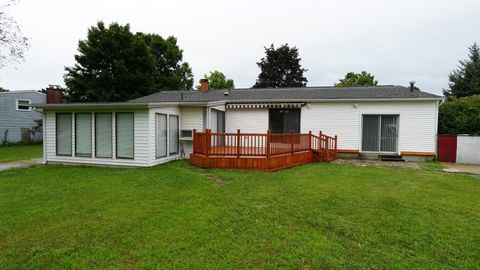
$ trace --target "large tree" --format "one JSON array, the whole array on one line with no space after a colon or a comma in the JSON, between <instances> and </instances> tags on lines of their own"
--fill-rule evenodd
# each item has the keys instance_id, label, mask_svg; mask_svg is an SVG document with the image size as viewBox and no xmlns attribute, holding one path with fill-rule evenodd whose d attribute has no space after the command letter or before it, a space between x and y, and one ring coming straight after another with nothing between
<instances>
[{"instance_id":1,"label":"large tree","mask_svg":"<svg viewBox=\"0 0 480 270\"><path fill-rule=\"evenodd\" d=\"M131 33L129 25L121 25L112 22L107 28L103 22L98 22L96 26L89 28L86 40L79 41L78 52L75 56L76 64L72 67L66 67L66 73L64 77L67 88L67 97L70 101L81 102L100 102L123 101L154 93L161 90L191 89L193 84L193 76L189 65L182 61L182 50L178 48L175 37L164 39L157 34Z\"/></svg>"},{"instance_id":2,"label":"large tree","mask_svg":"<svg viewBox=\"0 0 480 270\"><path fill-rule=\"evenodd\" d=\"M0 88L0 92L9 92L9 90L5 88L1 87Z\"/></svg>"},{"instance_id":3,"label":"large tree","mask_svg":"<svg viewBox=\"0 0 480 270\"><path fill-rule=\"evenodd\" d=\"M449 89L444 91L444 95L448 97L464 97L473 95L480 94L480 49L477 43L474 43L469 49L469 53L468 60L459 61L459 65L457 70L453 71L449 76Z\"/></svg>"},{"instance_id":4,"label":"large tree","mask_svg":"<svg viewBox=\"0 0 480 270\"><path fill-rule=\"evenodd\" d=\"M365 71L360 72L362 73L348 72L343 79L340 79L338 83L335 83L335 86L339 87L356 86L374 86L378 84L378 81L376 81L374 75L371 74Z\"/></svg>"},{"instance_id":5,"label":"large tree","mask_svg":"<svg viewBox=\"0 0 480 270\"><path fill-rule=\"evenodd\" d=\"M15 19L7 13L9 7L17 2L13 0L9 0L11 1L6 1L6 3L0 4L0 68L13 63L18 63L24 60L25 54L29 47L29 39L23 35L19 26Z\"/></svg>"},{"instance_id":6,"label":"large tree","mask_svg":"<svg viewBox=\"0 0 480 270\"><path fill-rule=\"evenodd\" d=\"M300 64L301 59L299 56L298 49L295 47L290 48L288 44L283 45L277 48L272 44L269 48L265 47L265 57L260 60L257 64L261 71L253 88L268 88L291 87L304 87L308 81L304 76L304 73L307 69L302 68Z\"/></svg>"},{"instance_id":7,"label":"large tree","mask_svg":"<svg viewBox=\"0 0 480 270\"><path fill-rule=\"evenodd\" d=\"M216 70L215 71L211 71L209 75L205 74L203 78L203 79L207 79L209 82L209 89L215 90L228 89L235 89L234 82L232 79L227 79L225 75L221 72ZM200 89L200 85L197 85L195 88Z\"/></svg>"}]
</instances>

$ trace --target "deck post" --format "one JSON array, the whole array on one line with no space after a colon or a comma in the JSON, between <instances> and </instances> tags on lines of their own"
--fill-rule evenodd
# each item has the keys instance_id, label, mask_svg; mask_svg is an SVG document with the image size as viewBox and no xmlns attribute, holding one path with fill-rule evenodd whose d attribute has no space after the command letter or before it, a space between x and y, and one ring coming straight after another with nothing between
<instances>
[{"instance_id":1,"label":"deck post","mask_svg":"<svg viewBox=\"0 0 480 270\"><path fill-rule=\"evenodd\" d=\"M326 137L326 151L325 160L328 161L329 161L330 156L329 151L329 137Z\"/></svg>"},{"instance_id":2,"label":"deck post","mask_svg":"<svg viewBox=\"0 0 480 270\"><path fill-rule=\"evenodd\" d=\"M241 157L240 156L240 148L241 150L240 145L241 142L240 137L240 129L237 129L237 144L236 146L237 158Z\"/></svg>"},{"instance_id":3,"label":"deck post","mask_svg":"<svg viewBox=\"0 0 480 270\"><path fill-rule=\"evenodd\" d=\"M270 147L271 137L271 133L270 129L267 130L266 145L266 154L267 158L270 158L270 154L271 152Z\"/></svg>"},{"instance_id":4,"label":"deck post","mask_svg":"<svg viewBox=\"0 0 480 270\"><path fill-rule=\"evenodd\" d=\"M196 144L197 143L198 143L196 139L196 129L193 129L193 133L192 137L193 141L192 143L193 147L193 154L195 154Z\"/></svg>"},{"instance_id":5,"label":"deck post","mask_svg":"<svg viewBox=\"0 0 480 270\"><path fill-rule=\"evenodd\" d=\"M335 135L334 150L334 158L337 159L337 135Z\"/></svg>"},{"instance_id":6,"label":"deck post","mask_svg":"<svg viewBox=\"0 0 480 270\"><path fill-rule=\"evenodd\" d=\"M319 136L319 144L318 146L319 150L318 148L319 152L322 148L322 141L323 143L322 136L322 132L320 129Z\"/></svg>"},{"instance_id":7,"label":"deck post","mask_svg":"<svg viewBox=\"0 0 480 270\"><path fill-rule=\"evenodd\" d=\"M308 139L308 146L309 150L312 150L312 132L310 129Z\"/></svg>"},{"instance_id":8,"label":"deck post","mask_svg":"<svg viewBox=\"0 0 480 270\"><path fill-rule=\"evenodd\" d=\"M208 157L210 153L211 143L211 131L212 130L208 129L206 131L206 137L205 135L206 141L206 157Z\"/></svg>"},{"instance_id":9,"label":"deck post","mask_svg":"<svg viewBox=\"0 0 480 270\"><path fill-rule=\"evenodd\" d=\"M290 147L290 151L292 155L294 152L294 135L296 134L292 133L290 135L290 145L291 143Z\"/></svg>"}]
</instances>

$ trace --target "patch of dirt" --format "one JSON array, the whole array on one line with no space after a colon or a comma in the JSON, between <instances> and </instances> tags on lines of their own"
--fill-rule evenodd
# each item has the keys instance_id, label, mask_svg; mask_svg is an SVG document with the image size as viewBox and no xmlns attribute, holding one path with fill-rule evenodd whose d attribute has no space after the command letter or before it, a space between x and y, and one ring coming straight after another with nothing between
<instances>
[{"instance_id":1,"label":"patch of dirt","mask_svg":"<svg viewBox=\"0 0 480 270\"><path fill-rule=\"evenodd\" d=\"M351 164L357 166L363 167L367 166L388 167L400 167L416 169L420 169L419 165L413 162L403 161L405 162L391 161L370 160L352 159L338 159L334 161L331 163L340 164Z\"/></svg>"},{"instance_id":2,"label":"patch of dirt","mask_svg":"<svg viewBox=\"0 0 480 270\"><path fill-rule=\"evenodd\" d=\"M218 185L222 185L230 183L231 182L220 178L213 175L202 175L205 177L209 179L213 184Z\"/></svg>"}]
</instances>

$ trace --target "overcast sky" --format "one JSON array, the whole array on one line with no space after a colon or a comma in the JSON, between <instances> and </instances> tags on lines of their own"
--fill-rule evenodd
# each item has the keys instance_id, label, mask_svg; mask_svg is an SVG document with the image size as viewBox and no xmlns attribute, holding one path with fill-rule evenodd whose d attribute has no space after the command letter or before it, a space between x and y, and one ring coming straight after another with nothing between
<instances>
[{"instance_id":1,"label":"overcast sky","mask_svg":"<svg viewBox=\"0 0 480 270\"><path fill-rule=\"evenodd\" d=\"M74 1L56 0L22 0L10 9L10 14L15 17L26 36L31 38L31 47L27 54L25 63L0 69L0 86L13 90L45 88L48 84L63 84L64 67L73 65L78 41L86 38L87 29L101 19L106 23L117 22L123 24L130 23L132 31L153 32L165 36L173 35L178 38L178 44L184 51L184 58L192 67L196 82L205 73L216 68L234 80L237 88L252 87L259 72L256 63L264 54L264 46L287 43L298 47L309 86L332 85L348 72L365 70L375 75L380 84L406 85L413 79L422 90L438 94L448 86L448 75L457 65L459 59L467 58L467 48L476 41L480 43L480 0L352 0L320 1L240 0L236 1L192 0L149 1L91 0Z\"/></svg>"}]
</instances>

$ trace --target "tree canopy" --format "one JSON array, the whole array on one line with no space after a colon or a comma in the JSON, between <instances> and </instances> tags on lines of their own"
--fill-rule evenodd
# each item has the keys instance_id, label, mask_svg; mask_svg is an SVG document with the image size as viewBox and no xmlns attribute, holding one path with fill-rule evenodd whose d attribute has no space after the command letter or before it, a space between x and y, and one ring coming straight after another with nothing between
<instances>
[{"instance_id":1,"label":"tree canopy","mask_svg":"<svg viewBox=\"0 0 480 270\"><path fill-rule=\"evenodd\" d=\"M362 73L348 72L343 79L340 79L338 83L335 83L335 86L339 87L356 86L374 86L378 84L378 81L375 80L375 76L365 71L360 72Z\"/></svg>"},{"instance_id":2,"label":"tree canopy","mask_svg":"<svg viewBox=\"0 0 480 270\"><path fill-rule=\"evenodd\" d=\"M9 90L5 88L1 87L0 88L0 92L9 92Z\"/></svg>"},{"instance_id":3,"label":"tree canopy","mask_svg":"<svg viewBox=\"0 0 480 270\"><path fill-rule=\"evenodd\" d=\"M64 78L67 89L67 97L70 101L81 102L90 102L95 101L100 102L123 101L154 93L160 90L192 89L193 83L193 76L189 65L182 61L183 51L178 47L176 38L172 37L165 39L156 34L132 33L129 25L121 25L112 22L107 28L103 22L99 22L88 30L87 39L79 41L78 52L75 56L76 64L72 67L66 67Z\"/></svg>"},{"instance_id":4,"label":"tree canopy","mask_svg":"<svg viewBox=\"0 0 480 270\"><path fill-rule=\"evenodd\" d=\"M449 89L444 91L444 95L448 97L463 97L480 94L480 49L477 43L474 43L469 49L468 60L459 61L459 65L457 70L453 71L449 76Z\"/></svg>"},{"instance_id":5,"label":"tree canopy","mask_svg":"<svg viewBox=\"0 0 480 270\"><path fill-rule=\"evenodd\" d=\"M7 11L9 7L13 5L17 1L10 0L5 2L7 3L0 4L0 67L3 67L9 64L18 63L24 60L25 54L30 46L28 37L23 36L22 32L16 21L12 16L8 15Z\"/></svg>"},{"instance_id":6,"label":"tree canopy","mask_svg":"<svg viewBox=\"0 0 480 270\"><path fill-rule=\"evenodd\" d=\"M261 71L253 88L269 88L292 87L304 87L308 81L304 75L307 70L301 67L300 63L301 59L299 56L298 49L295 47L290 48L288 44L283 45L277 48L272 44L269 48L265 47L265 57L260 60L257 64Z\"/></svg>"},{"instance_id":7,"label":"tree canopy","mask_svg":"<svg viewBox=\"0 0 480 270\"><path fill-rule=\"evenodd\" d=\"M216 70L215 71L211 71L209 75L205 74L203 78L203 79L207 79L209 82L209 89L215 90L226 89L233 89L235 88L233 79L227 79L225 75L221 72ZM200 85L197 85L196 88L200 90Z\"/></svg>"},{"instance_id":8,"label":"tree canopy","mask_svg":"<svg viewBox=\"0 0 480 270\"><path fill-rule=\"evenodd\" d=\"M439 112L439 134L465 134L480 135L480 95L468 96L470 97L457 98L453 97L448 101L440 105Z\"/></svg>"}]
</instances>

